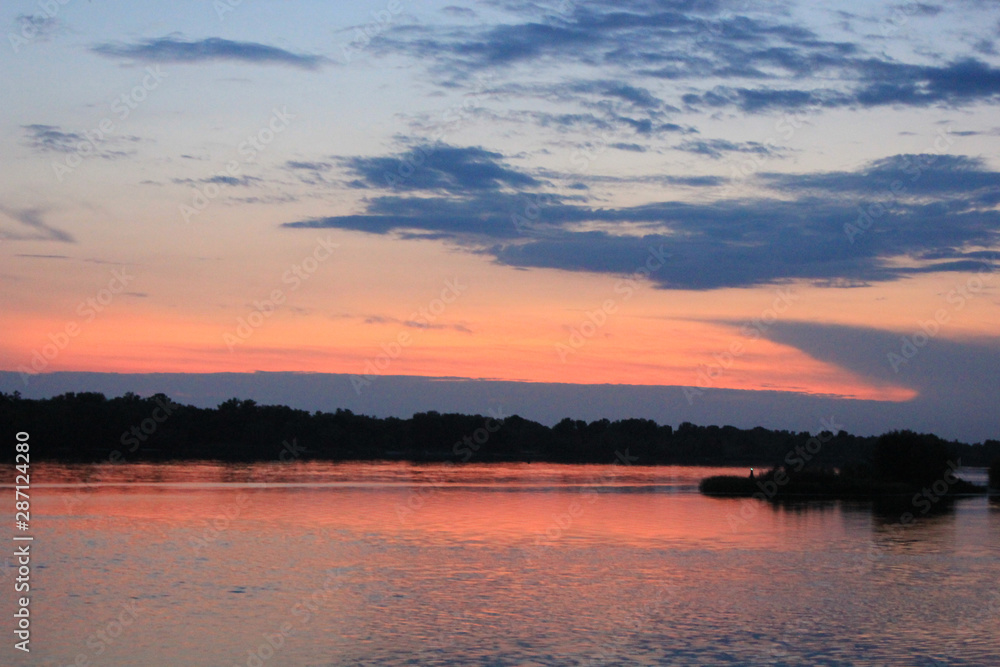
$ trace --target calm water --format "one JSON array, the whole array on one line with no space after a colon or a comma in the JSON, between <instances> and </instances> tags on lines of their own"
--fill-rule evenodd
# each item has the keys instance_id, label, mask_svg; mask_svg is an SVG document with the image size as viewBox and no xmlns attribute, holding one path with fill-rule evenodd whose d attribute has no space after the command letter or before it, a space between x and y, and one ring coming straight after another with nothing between
<instances>
[{"instance_id":1,"label":"calm water","mask_svg":"<svg viewBox=\"0 0 1000 667\"><path fill-rule=\"evenodd\" d=\"M333 464L33 467L32 653L26 662L6 632L0 664L195 665L846 665L1000 665L1000 504L981 497L959 501L950 512L924 517L905 529L896 526L902 510L835 502L776 508L753 500L708 499L696 493L698 480L723 469L630 466ZM10 559L3 569L4 608L10 611L14 570Z\"/></svg>"}]
</instances>

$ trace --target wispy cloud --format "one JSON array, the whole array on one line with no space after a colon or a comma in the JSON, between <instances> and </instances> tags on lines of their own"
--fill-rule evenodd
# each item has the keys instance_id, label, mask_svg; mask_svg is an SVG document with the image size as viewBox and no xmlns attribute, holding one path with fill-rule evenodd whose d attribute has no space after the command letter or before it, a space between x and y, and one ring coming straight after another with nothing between
<instances>
[{"instance_id":1,"label":"wispy cloud","mask_svg":"<svg viewBox=\"0 0 1000 667\"><path fill-rule=\"evenodd\" d=\"M66 255L46 254L24 253L19 253L14 256L22 258L48 259L67 260L73 259Z\"/></svg>"},{"instance_id":2,"label":"wispy cloud","mask_svg":"<svg viewBox=\"0 0 1000 667\"><path fill-rule=\"evenodd\" d=\"M26 136L25 144L37 150L66 153L76 152L80 143L87 140L82 134L64 131L58 126L42 124L31 124L22 126Z\"/></svg>"},{"instance_id":3,"label":"wispy cloud","mask_svg":"<svg viewBox=\"0 0 1000 667\"><path fill-rule=\"evenodd\" d=\"M364 319L364 324L379 325L390 324L412 328L431 330L453 330L462 333L473 334L472 330L465 326L460 324L434 323L430 323L422 321L404 320L397 318L377 315L369 316Z\"/></svg>"},{"instance_id":4,"label":"wispy cloud","mask_svg":"<svg viewBox=\"0 0 1000 667\"><path fill-rule=\"evenodd\" d=\"M285 169L289 170L290 174L299 181L308 185L323 186L331 186L331 181L327 179L326 174L335 168L333 162L321 161L287 160L284 165Z\"/></svg>"},{"instance_id":5,"label":"wispy cloud","mask_svg":"<svg viewBox=\"0 0 1000 667\"><path fill-rule=\"evenodd\" d=\"M0 239L11 240L32 240L55 241L67 243L76 243L76 239L69 233L47 224L43 219L43 209L29 209L15 210L0 205ZM8 220L17 224L13 227L7 223ZM26 227L29 231L24 231Z\"/></svg>"},{"instance_id":6,"label":"wispy cloud","mask_svg":"<svg viewBox=\"0 0 1000 667\"><path fill-rule=\"evenodd\" d=\"M775 147L770 147L756 141L740 142L718 139L708 139L704 140L688 140L674 147L678 150L699 154L715 159L721 158L724 154L732 152L747 153L766 155L773 155L779 151Z\"/></svg>"},{"instance_id":7,"label":"wispy cloud","mask_svg":"<svg viewBox=\"0 0 1000 667\"><path fill-rule=\"evenodd\" d=\"M178 178L172 179L173 184L186 185L211 184L247 187L260 184L264 182L261 178L245 175L241 177L228 176L224 175L217 175L198 179L186 178Z\"/></svg>"},{"instance_id":8,"label":"wispy cloud","mask_svg":"<svg viewBox=\"0 0 1000 667\"><path fill-rule=\"evenodd\" d=\"M330 62L327 58L318 55L294 53L280 48L254 42L244 42L215 38L189 41L172 37L163 37L131 43L103 43L91 47L91 51L102 56L114 58L126 58L141 61L163 63L190 63L220 61L241 62L255 64L276 64L312 70Z\"/></svg>"},{"instance_id":9,"label":"wispy cloud","mask_svg":"<svg viewBox=\"0 0 1000 667\"><path fill-rule=\"evenodd\" d=\"M46 153L54 153L92 155L105 159L114 159L128 157L136 153L131 150L123 150L127 145L142 142L143 138L132 135L101 135L100 139L95 140L79 132L67 131L59 126L43 124L31 124L21 126L24 134L23 144L36 151Z\"/></svg>"},{"instance_id":10,"label":"wispy cloud","mask_svg":"<svg viewBox=\"0 0 1000 667\"><path fill-rule=\"evenodd\" d=\"M320 172L327 171L333 167L332 163L328 162L302 161L298 161L290 160L285 163L285 166L290 169L307 170Z\"/></svg>"}]
</instances>

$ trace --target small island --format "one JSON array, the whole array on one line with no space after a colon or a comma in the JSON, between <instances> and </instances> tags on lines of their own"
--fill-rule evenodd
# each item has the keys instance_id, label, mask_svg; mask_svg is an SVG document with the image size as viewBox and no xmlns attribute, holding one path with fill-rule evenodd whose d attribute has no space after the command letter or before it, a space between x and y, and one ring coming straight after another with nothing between
<instances>
[{"instance_id":1,"label":"small island","mask_svg":"<svg viewBox=\"0 0 1000 667\"><path fill-rule=\"evenodd\" d=\"M961 463L943 440L932 435L919 434L909 431L894 431L878 437L871 459L847 464L838 470L827 467L807 467L801 458L791 456L760 475L751 474L747 477L729 475L708 477L701 482L699 491L708 496L748 497L774 501L796 499L869 499L898 496L912 496L914 505L929 510L940 501L957 497L989 493L988 488L958 478L956 472ZM990 467L990 487L996 488L1000 480L1000 459Z\"/></svg>"}]
</instances>

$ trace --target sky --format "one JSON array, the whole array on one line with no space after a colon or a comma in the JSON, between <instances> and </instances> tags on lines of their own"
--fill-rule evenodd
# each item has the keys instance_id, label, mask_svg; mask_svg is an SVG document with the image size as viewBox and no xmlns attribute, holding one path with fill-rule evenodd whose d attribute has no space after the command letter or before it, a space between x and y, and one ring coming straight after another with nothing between
<instances>
[{"instance_id":1,"label":"sky","mask_svg":"<svg viewBox=\"0 0 1000 667\"><path fill-rule=\"evenodd\" d=\"M0 9L0 91L0 367L2 388L37 396L61 386L45 374L69 372L82 390L91 372L93 384L117 395L165 372L195 402L219 395L267 395L278 377L301 382L286 398L331 409L347 403L381 415L421 408L477 410L469 380L509 391L523 410L550 423L560 416L648 416L670 424L686 419L819 431L818 414L833 411L851 433L914 427L972 441L1000 437L1000 301L996 269L1000 263L1000 5L973 0L943 3L663 1L301 2L6 1ZM324 403L308 393L310 372L337 384ZM449 391L434 393L434 378L449 378Z\"/></svg>"}]
</instances>

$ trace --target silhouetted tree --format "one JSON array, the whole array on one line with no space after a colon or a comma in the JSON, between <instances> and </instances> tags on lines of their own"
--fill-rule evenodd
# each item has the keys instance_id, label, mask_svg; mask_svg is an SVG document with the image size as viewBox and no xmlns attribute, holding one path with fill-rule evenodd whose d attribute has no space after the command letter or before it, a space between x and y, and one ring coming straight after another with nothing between
<instances>
[{"instance_id":1,"label":"silhouetted tree","mask_svg":"<svg viewBox=\"0 0 1000 667\"><path fill-rule=\"evenodd\" d=\"M935 435L919 434L906 430L889 432L879 437L876 443L873 458L874 473L883 480L896 481L917 486L929 484L944 477L949 465L951 453L946 443Z\"/></svg>"}]
</instances>

